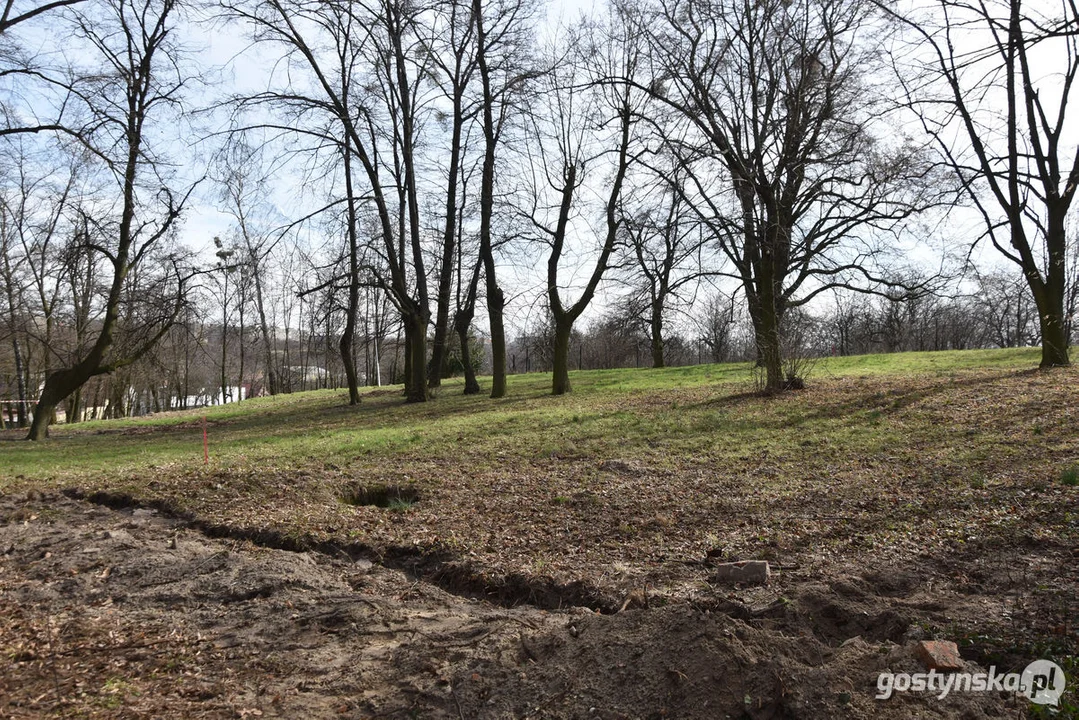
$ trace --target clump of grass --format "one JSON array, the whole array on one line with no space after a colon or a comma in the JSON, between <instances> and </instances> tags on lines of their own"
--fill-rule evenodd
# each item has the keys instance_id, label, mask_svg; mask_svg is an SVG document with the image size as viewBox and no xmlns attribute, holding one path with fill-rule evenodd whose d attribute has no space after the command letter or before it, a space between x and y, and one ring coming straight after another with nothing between
<instances>
[{"instance_id":1,"label":"clump of grass","mask_svg":"<svg viewBox=\"0 0 1079 720\"><path fill-rule=\"evenodd\" d=\"M1059 478L1061 483L1067 486L1074 487L1079 486L1079 466L1073 465L1061 471Z\"/></svg>"},{"instance_id":2,"label":"clump of grass","mask_svg":"<svg viewBox=\"0 0 1079 720\"><path fill-rule=\"evenodd\" d=\"M420 494L414 487L379 484L370 486L353 486L345 489L339 496L341 501L346 504L358 506L371 506L383 508L395 512L402 512L412 508L419 500Z\"/></svg>"},{"instance_id":3,"label":"clump of grass","mask_svg":"<svg viewBox=\"0 0 1079 720\"><path fill-rule=\"evenodd\" d=\"M391 498L385 507L392 512L404 512L409 510L416 504L416 500L400 497L394 497L396 498Z\"/></svg>"}]
</instances>

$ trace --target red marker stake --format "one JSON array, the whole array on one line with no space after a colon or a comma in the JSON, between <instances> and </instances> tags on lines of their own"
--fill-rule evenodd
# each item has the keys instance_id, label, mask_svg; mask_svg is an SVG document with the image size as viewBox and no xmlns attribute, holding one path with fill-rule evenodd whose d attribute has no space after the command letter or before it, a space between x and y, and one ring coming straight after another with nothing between
<instances>
[{"instance_id":1,"label":"red marker stake","mask_svg":"<svg viewBox=\"0 0 1079 720\"><path fill-rule=\"evenodd\" d=\"M204 463L208 465L208 447L207 424L207 420L205 415L203 418L203 429L204 451Z\"/></svg>"}]
</instances>

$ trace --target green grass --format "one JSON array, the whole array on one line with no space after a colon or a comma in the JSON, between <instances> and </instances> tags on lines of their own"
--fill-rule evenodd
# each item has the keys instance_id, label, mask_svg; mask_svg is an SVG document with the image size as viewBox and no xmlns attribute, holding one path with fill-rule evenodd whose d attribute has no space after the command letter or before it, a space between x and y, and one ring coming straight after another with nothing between
<instances>
[{"instance_id":1,"label":"green grass","mask_svg":"<svg viewBox=\"0 0 1079 720\"><path fill-rule=\"evenodd\" d=\"M1060 475L1060 482L1067 486L1074 487L1079 486L1079 466L1072 466L1063 470Z\"/></svg>"},{"instance_id":2,"label":"green grass","mask_svg":"<svg viewBox=\"0 0 1079 720\"><path fill-rule=\"evenodd\" d=\"M810 428L840 439L851 434L849 419L841 407L834 421L801 411L796 403L785 400L762 407L736 408L715 401L752 390L751 369L746 363L665 368L571 372L572 395L551 398L548 373L510 376L508 396L500 400L460 395L461 381L447 380L434 402L416 405L402 403L399 388L366 389L361 406L348 408L344 391L320 391L250 400L243 403L129 419L54 426L50 440L44 443L0 442L0 486L15 479L67 481L169 468L196 468L203 464L202 417L207 419L212 467L219 468L269 465L282 468L319 464L340 464L410 456L436 457L487 448L519 458L602 452L614 443L622 453L635 450L649 456L648 444L660 436L666 452L709 452L713 434L757 452L786 442L788 428ZM896 354L824 359L815 365L810 384L915 374L945 377L974 369L1020 370L1037 364L1037 349ZM886 409L846 409L872 429L869 445L882 445L893 439L880 422ZM9 430L4 439L18 438L22 431Z\"/></svg>"}]
</instances>

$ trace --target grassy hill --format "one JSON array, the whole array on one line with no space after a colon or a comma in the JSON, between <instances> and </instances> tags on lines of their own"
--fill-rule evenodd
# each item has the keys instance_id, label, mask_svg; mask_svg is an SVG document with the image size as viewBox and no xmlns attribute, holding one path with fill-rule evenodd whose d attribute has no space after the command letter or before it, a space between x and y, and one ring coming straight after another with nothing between
<instances>
[{"instance_id":1,"label":"grassy hill","mask_svg":"<svg viewBox=\"0 0 1079 720\"><path fill-rule=\"evenodd\" d=\"M345 391L318 391L255 399L242 403L129 419L54 426L50 443L0 445L4 461L0 483L9 483L20 474L27 479L65 481L106 472L111 476L169 464L169 471L197 470L203 463L202 419L207 418L214 468L244 468L267 462L278 468L309 466L312 461L346 465L372 458L435 458L480 450L496 440L513 446L489 449L525 458L559 451L567 437L601 459L607 456L609 434L619 434L617 456L646 451L652 433L675 434L682 449L693 451L711 447L714 433L721 430L751 444L760 441L759 432L801 408L813 408L839 388L860 385L869 388L877 378L894 393L896 385L909 384L911 393L1029 371L1038 363L1037 349L892 354L822 359L811 368L810 391L770 403L748 397L754 387L751 367L746 364L703 365L663 369L628 369L572 372L573 394L561 398L549 397L550 374L510 375L508 397L494 402L483 395L463 397L461 380L447 380L434 402L424 405L404 405L399 387L365 388L361 406L349 408ZM852 407L849 417L837 418L851 427L879 435L881 424ZM721 428L716 422L719 406L740 416L740 422ZM824 430L812 419L802 419L802 431ZM6 440L18 439L25 431L9 430L1 435Z\"/></svg>"}]
</instances>

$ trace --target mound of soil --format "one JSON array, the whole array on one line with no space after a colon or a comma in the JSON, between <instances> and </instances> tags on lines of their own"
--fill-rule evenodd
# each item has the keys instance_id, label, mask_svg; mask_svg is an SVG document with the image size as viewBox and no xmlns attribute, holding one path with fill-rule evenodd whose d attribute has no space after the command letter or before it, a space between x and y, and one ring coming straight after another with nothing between
<instances>
[{"instance_id":1,"label":"mound of soil","mask_svg":"<svg viewBox=\"0 0 1079 720\"><path fill-rule=\"evenodd\" d=\"M474 718L944 718L1023 717L1030 707L1026 700L1007 693L953 694L942 700L913 692L875 700L877 673L925 671L912 652L926 618L953 619L972 607L924 586L914 574L889 567L825 578L792 577L782 588L735 588L712 604L665 601L641 592L627 596L620 612L605 615L583 606L544 610L524 604L510 607L450 593L413 574L342 554L299 552L206 536L186 521L145 508L114 509L59 495L0 496L0 717L366 718L371 717Z\"/></svg>"}]
</instances>

